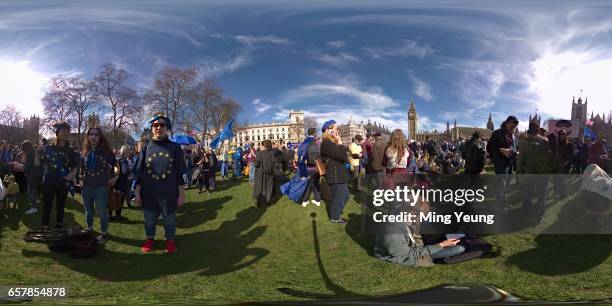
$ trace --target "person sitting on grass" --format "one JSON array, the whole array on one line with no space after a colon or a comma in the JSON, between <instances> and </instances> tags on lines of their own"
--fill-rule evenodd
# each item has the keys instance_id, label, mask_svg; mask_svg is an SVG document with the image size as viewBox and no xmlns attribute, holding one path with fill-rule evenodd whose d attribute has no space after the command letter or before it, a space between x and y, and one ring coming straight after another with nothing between
<instances>
[{"instance_id":1,"label":"person sitting on grass","mask_svg":"<svg viewBox=\"0 0 612 306\"><path fill-rule=\"evenodd\" d=\"M153 251L157 219L161 213L163 217L166 242L165 253L173 253L178 250L175 243L176 221L176 209L184 206L185 194L183 175L186 171L183 153L180 145L169 140L169 132L172 128L170 119L162 113L157 113L150 120L152 135L152 140L142 148L134 173L137 177L135 190L136 194L135 202L138 207L142 207L145 221L145 228L146 240L141 249L144 254Z\"/></svg>"},{"instance_id":2,"label":"person sitting on grass","mask_svg":"<svg viewBox=\"0 0 612 306\"><path fill-rule=\"evenodd\" d=\"M428 245L424 245L421 237L415 229L416 225L408 222L384 222L378 224L375 241L374 252L375 257L382 260L406 266L432 266L434 259L444 259L464 253L466 249L462 245L457 245L461 239L448 239L436 244ZM405 203L387 203L390 215L398 215L411 209L409 205L405 205Z\"/></svg>"}]
</instances>

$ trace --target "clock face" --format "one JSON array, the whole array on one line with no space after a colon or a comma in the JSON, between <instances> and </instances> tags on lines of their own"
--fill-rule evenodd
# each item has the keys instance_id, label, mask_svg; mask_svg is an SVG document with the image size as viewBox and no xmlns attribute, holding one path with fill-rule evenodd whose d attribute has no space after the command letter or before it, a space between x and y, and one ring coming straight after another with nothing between
<instances>
[{"instance_id":1,"label":"clock face","mask_svg":"<svg viewBox=\"0 0 612 306\"><path fill-rule=\"evenodd\" d=\"M157 181L164 180L171 175L174 161L170 154L167 152L158 152L147 155L146 162L146 173L152 178Z\"/></svg>"}]
</instances>

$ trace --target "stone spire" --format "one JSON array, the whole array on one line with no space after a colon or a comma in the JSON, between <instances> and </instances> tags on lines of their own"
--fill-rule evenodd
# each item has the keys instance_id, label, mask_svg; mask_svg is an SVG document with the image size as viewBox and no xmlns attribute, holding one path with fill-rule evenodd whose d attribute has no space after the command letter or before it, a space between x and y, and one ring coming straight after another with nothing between
<instances>
[{"instance_id":1,"label":"stone spire","mask_svg":"<svg viewBox=\"0 0 612 306\"><path fill-rule=\"evenodd\" d=\"M494 130L494 126L492 118L492 116L491 112L490 112L486 126L486 128L492 131Z\"/></svg>"}]
</instances>

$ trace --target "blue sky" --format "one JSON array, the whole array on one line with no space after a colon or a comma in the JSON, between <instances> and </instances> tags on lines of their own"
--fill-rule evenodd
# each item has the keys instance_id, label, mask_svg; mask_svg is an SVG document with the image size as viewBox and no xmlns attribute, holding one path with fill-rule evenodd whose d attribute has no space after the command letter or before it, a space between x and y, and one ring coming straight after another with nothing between
<instances>
[{"instance_id":1,"label":"blue sky","mask_svg":"<svg viewBox=\"0 0 612 306\"><path fill-rule=\"evenodd\" d=\"M49 78L57 73L92 77L105 62L112 62L128 70L134 87L150 86L155 73L165 66L197 67L203 75L215 77L227 94L242 103L241 121L260 122L285 119L290 109L301 109L321 122L333 118L340 122L370 119L394 128L407 129L406 111L411 98L415 101L419 115L419 129L444 128L446 121L457 120L459 125L484 126L491 111L496 125L509 114L517 115L523 123L536 109L545 117L569 117L572 96L579 96L581 88L589 99L589 112L607 113L612 107L612 2L582 2L544 1L536 3L515 1L441 2L373 1L369 2L351 1L323 2L231 1L43 1L0 1L0 107L13 103L26 114L41 113L40 97Z\"/></svg>"}]
</instances>

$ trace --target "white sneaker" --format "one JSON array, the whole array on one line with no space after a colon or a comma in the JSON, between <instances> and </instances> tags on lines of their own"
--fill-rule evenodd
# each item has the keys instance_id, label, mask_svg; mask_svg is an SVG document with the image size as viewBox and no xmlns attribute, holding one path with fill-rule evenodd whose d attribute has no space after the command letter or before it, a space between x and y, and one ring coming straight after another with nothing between
<instances>
[{"instance_id":1,"label":"white sneaker","mask_svg":"<svg viewBox=\"0 0 612 306\"><path fill-rule=\"evenodd\" d=\"M306 201L302 203L302 207L307 207L307 206L309 203L310 202Z\"/></svg>"},{"instance_id":2,"label":"white sneaker","mask_svg":"<svg viewBox=\"0 0 612 306\"><path fill-rule=\"evenodd\" d=\"M322 204L318 201L312 200L311 199L311 203L312 203L318 207Z\"/></svg>"},{"instance_id":3,"label":"white sneaker","mask_svg":"<svg viewBox=\"0 0 612 306\"><path fill-rule=\"evenodd\" d=\"M29 209L24 213L29 215L32 214L33 214L39 211L38 210L37 208L31 208Z\"/></svg>"}]
</instances>

